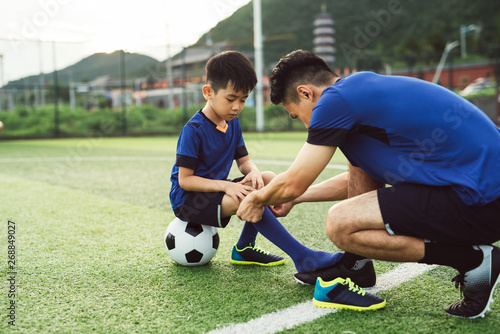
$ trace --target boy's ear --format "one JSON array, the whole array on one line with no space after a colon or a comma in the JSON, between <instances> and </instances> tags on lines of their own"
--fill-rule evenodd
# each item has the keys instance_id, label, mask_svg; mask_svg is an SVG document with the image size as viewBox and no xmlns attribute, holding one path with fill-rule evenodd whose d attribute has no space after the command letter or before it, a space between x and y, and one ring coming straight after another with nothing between
<instances>
[{"instance_id":1,"label":"boy's ear","mask_svg":"<svg viewBox=\"0 0 500 334\"><path fill-rule=\"evenodd\" d=\"M211 85L212 84L207 84L203 86L202 91L204 96L206 100L210 100L213 96L214 95L214 91Z\"/></svg>"}]
</instances>

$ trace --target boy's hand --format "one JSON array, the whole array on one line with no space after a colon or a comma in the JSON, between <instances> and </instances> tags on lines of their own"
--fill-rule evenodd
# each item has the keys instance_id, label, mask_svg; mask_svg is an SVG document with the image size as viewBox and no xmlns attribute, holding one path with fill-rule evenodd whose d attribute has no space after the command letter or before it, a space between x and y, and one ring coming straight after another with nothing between
<instances>
[{"instance_id":1,"label":"boy's hand","mask_svg":"<svg viewBox=\"0 0 500 334\"><path fill-rule=\"evenodd\" d=\"M260 189L264 186L264 182L260 171L255 170L250 172L244 177L245 178L237 183L242 184L250 183L253 189L259 190Z\"/></svg>"},{"instance_id":2,"label":"boy's hand","mask_svg":"<svg viewBox=\"0 0 500 334\"><path fill-rule=\"evenodd\" d=\"M255 189L250 186L245 185L237 183L227 182L229 183L226 188L225 193L229 196L236 202L239 204L250 192L255 191L253 190Z\"/></svg>"}]
</instances>

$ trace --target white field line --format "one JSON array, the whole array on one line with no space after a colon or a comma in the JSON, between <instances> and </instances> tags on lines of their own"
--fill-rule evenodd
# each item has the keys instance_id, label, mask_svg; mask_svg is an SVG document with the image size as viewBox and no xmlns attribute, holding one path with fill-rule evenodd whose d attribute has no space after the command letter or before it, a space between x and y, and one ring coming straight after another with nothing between
<instances>
[{"instance_id":1,"label":"white field line","mask_svg":"<svg viewBox=\"0 0 500 334\"><path fill-rule=\"evenodd\" d=\"M274 312L249 321L245 323L233 324L209 332L206 334L231 334L235 333L242 334L249 333L247 334L276 333L309 322L322 317L326 315L340 311L339 309L328 309L318 308L313 305L311 300L290 307L286 309ZM368 290L371 294L391 289L424 273L437 266L414 263L406 263L400 265L393 270L377 277L377 283L375 287Z\"/></svg>"},{"instance_id":2,"label":"white field line","mask_svg":"<svg viewBox=\"0 0 500 334\"><path fill-rule=\"evenodd\" d=\"M43 157L21 158L0 158L0 163L23 163L46 162L92 162L96 161L109 162L107 161L116 162L122 161L124 162L147 161L160 161L158 162L167 161L175 161L175 157L143 156L89 156L85 157L77 156L68 156L64 157ZM289 161L273 160L252 160L257 164L261 164L281 166L289 166L293 163ZM346 170L348 169L347 165L330 164L325 167L331 169Z\"/></svg>"}]
</instances>

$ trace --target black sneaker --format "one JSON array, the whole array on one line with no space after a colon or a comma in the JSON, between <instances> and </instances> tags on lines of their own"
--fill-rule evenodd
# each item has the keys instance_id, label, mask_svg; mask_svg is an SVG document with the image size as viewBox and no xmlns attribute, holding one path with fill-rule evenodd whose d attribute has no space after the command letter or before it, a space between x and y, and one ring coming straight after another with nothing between
<instances>
[{"instance_id":1,"label":"black sneaker","mask_svg":"<svg viewBox=\"0 0 500 334\"><path fill-rule=\"evenodd\" d=\"M452 281L456 281L456 288L460 285L460 289L464 299L448 306L445 310L450 316L463 317L471 319L480 317L484 317L486 312L489 311L493 293L496 286L500 281L500 248L492 246L483 245L478 247L483 253L483 262L476 268L455 277Z\"/></svg>"},{"instance_id":2,"label":"black sneaker","mask_svg":"<svg viewBox=\"0 0 500 334\"><path fill-rule=\"evenodd\" d=\"M329 282L325 282L320 278L318 278L315 288L313 301L313 305L323 308L328 308L349 309L358 311L375 310L385 307L386 301L382 298L368 293L364 290L360 288L355 284L349 278L345 279L339 277L334 280Z\"/></svg>"},{"instance_id":3,"label":"black sneaker","mask_svg":"<svg viewBox=\"0 0 500 334\"><path fill-rule=\"evenodd\" d=\"M234 245L231 255L231 263L239 265L251 265L270 266L274 266L281 265L285 263L285 259L282 257L268 252L250 243L250 245L240 250Z\"/></svg>"},{"instance_id":4,"label":"black sneaker","mask_svg":"<svg viewBox=\"0 0 500 334\"><path fill-rule=\"evenodd\" d=\"M376 282L376 276L372 260L367 259L358 261L357 266L360 261L366 261L361 268L348 268L342 260L331 266L303 273L295 273L294 276L296 281L303 284L315 285L318 277L321 277L325 281L331 281L339 277L346 279L349 278L359 286L363 288L369 288L375 286Z\"/></svg>"}]
</instances>

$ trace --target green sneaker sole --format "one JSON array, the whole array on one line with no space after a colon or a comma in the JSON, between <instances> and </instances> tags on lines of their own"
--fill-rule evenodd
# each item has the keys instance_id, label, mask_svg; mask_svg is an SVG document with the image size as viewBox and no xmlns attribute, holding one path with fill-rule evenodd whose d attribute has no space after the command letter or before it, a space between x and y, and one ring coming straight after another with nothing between
<instances>
[{"instance_id":1,"label":"green sneaker sole","mask_svg":"<svg viewBox=\"0 0 500 334\"><path fill-rule=\"evenodd\" d=\"M230 263L232 264L239 265L251 265L266 266L266 267L282 265L285 263L285 259L283 259L279 261L267 263L254 262L248 261L240 261L231 259Z\"/></svg>"},{"instance_id":2,"label":"green sneaker sole","mask_svg":"<svg viewBox=\"0 0 500 334\"><path fill-rule=\"evenodd\" d=\"M385 307L386 305L386 301L384 300L383 302L369 306L370 307L363 307L351 305L333 303L327 302L319 301L313 298L313 305L320 308L328 308L345 309L358 311L362 311L377 310Z\"/></svg>"}]
</instances>

